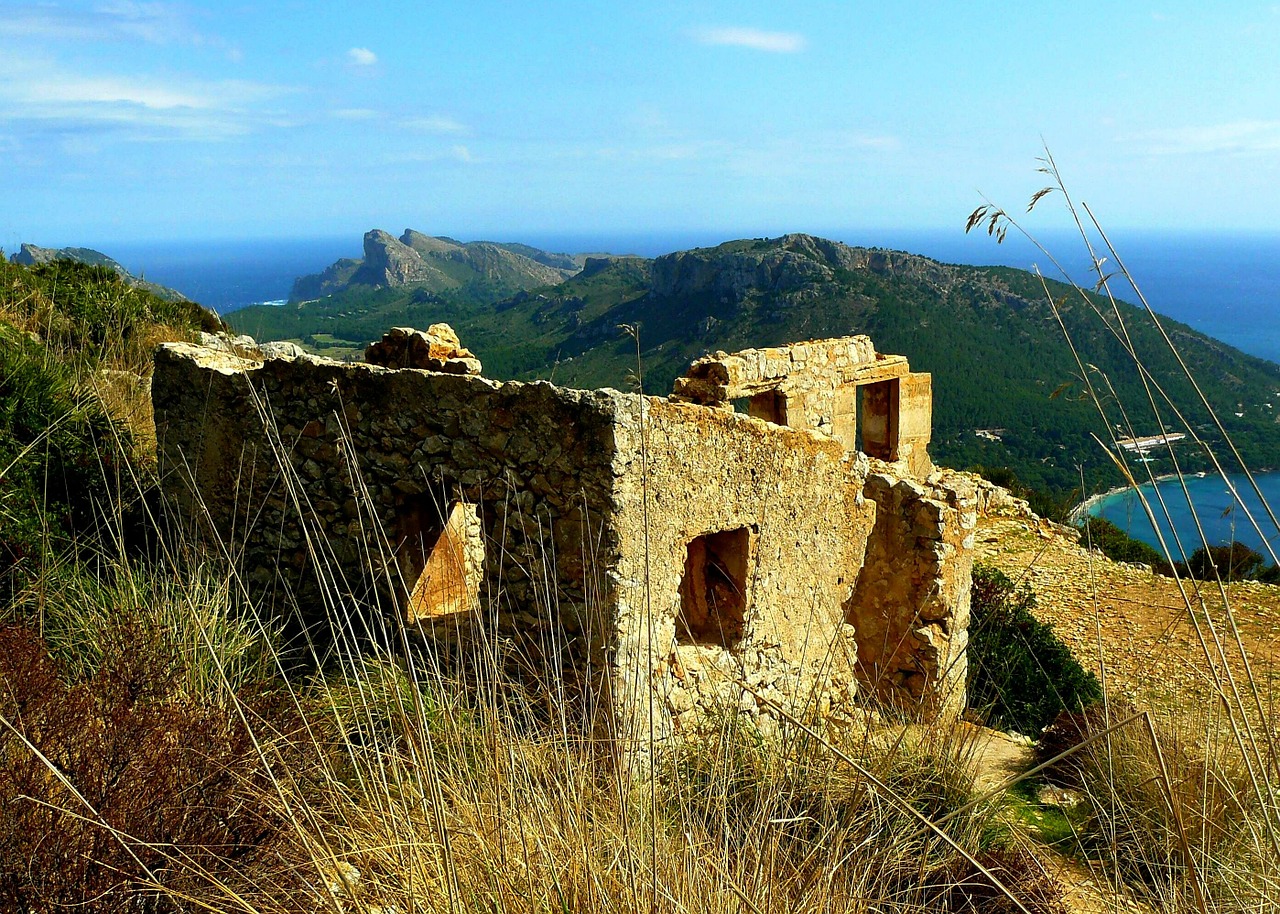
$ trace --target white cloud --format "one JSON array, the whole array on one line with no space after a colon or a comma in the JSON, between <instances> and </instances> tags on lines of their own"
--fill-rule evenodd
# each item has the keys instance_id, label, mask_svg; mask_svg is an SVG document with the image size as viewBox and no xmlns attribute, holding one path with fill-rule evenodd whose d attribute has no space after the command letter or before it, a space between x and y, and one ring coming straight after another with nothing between
<instances>
[{"instance_id":1,"label":"white cloud","mask_svg":"<svg viewBox=\"0 0 1280 914\"><path fill-rule=\"evenodd\" d=\"M203 109L215 107L215 100L210 95L177 88L167 84L116 77L82 77L68 75L26 85L22 94L25 101L38 105L118 103L156 110L180 108Z\"/></svg>"},{"instance_id":2,"label":"white cloud","mask_svg":"<svg viewBox=\"0 0 1280 914\"><path fill-rule=\"evenodd\" d=\"M769 31L743 27L719 27L700 30L694 33L694 38L701 43L711 45L733 46L773 53L796 53L806 49L807 41L803 34L791 32Z\"/></svg>"},{"instance_id":3,"label":"white cloud","mask_svg":"<svg viewBox=\"0 0 1280 914\"><path fill-rule=\"evenodd\" d=\"M458 161L467 162L473 161L472 155L467 146L458 144L452 147L451 151L453 155Z\"/></svg>"},{"instance_id":4,"label":"white cloud","mask_svg":"<svg viewBox=\"0 0 1280 914\"><path fill-rule=\"evenodd\" d=\"M338 109L331 112L331 116L338 119L357 121L364 121L376 119L380 117L381 113L373 109L363 108L349 108L345 109Z\"/></svg>"},{"instance_id":5,"label":"white cloud","mask_svg":"<svg viewBox=\"0 0 1280 914\"><path fill-rule=\"evenodd\" d=\"M467 126L454 119L446 116L416 116L403 118L398 122L404 128L425 133L442 134L459 134L469 132Z\"/></svg>"},{"instance_id":6,"label":"white cloud","mask_svg":"<svg viewBox=\"0 0 1280 914\"><path fill-rule=\"evenodd\" d=\"M189 24L180 8L166 3L109 2L97 4L91 9L64 8L52 4L40 3L13 5L0 19L0 35L28 38L41 38L70 41L105 41L134 40L157 44L175 43L218 44L196 32Z\"/></svg>"},{"instance_id":7,"label":"white cloud","mask_svg":"<svg viewBox=\"0 0 1280 914\"><path fill-rule=\"evenodd\" d=\"M243 134L266 122L261 103L291 92L287 88L237 80L205 81L188 78L161 78L66 72L48 60L25 59L12 55L0 58L0 121L42 131L84 134L109 130L130 139L152 140L175 135L189 138L216 139Z\"/></svg>"},{"instance_id":8,"label":"white cloud","mask_svg":"<svg viewBox=\"0 0 1280 914\"><path fill-rule=\"evenodd\" d=\"M1125 138L1146 153L1156 155L1219 154L1236 154L1245 155L1280 152L1280 120L1242 120L1228 123L1155 130L1134 134Z\"/></svg>"},{"instance_id":9,"label":"white cloud","mask_svg":"<svg viewBox=\"0 0 1280 914\"><path fill-rule=\"evenodd\" d=\"M369 49L361 47L353 47L347 53L347 57L354 65L364 67L372 66L376 64L378 60L377 55Z\"/></svg>"}]
</instances>

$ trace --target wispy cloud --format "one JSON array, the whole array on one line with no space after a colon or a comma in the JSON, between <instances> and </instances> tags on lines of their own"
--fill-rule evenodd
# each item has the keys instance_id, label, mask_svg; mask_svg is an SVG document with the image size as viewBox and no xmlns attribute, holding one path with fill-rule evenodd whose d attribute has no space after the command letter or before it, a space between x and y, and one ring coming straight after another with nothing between
<instances>
[{"instance_id":1,"label":"wispy cloud","mask_svg":"<svg viewBox=\"0 0 1280 914\"><path fill-rule=\"evenodd\" d=\"M693 37L700 43L712 45L732 46L773 53L796 53L804 50L807 46L807 41L804 35L794 32L768 31L745 27L714 27L699 30L693 33Z\"/></svg>"},{"instance_id":2,"label":"wispy cloud","mask_svg":"<svg viewBox=\"0 0 1280 914\"><path fill-rule=\"evenodd\" d=\"M205 139L220 139L249 132L256 125L270 123L272 115L263 111L263 103L290 93L289 88L239 80L202 81L189 78L167 79L153 77L69 72L46 60L25 59L12 56L0 58L0 120L15 125L40 125L40 129L79 133L111 131L129 138L152 140L166 136Z\"/></svg>"},{"instance_id":3,"label":"wispy cloud","mask_svg":"<svg viewBox=\"0 0 1280 914\"><path fill-rule=\"evenodd\" d=\"M16 4L6 9L0 20L0 36L67 41L138 41L157 44L181 43L198 44L220 44L193 29L181 7L161 2L128 2L102 2L89 9L71 8L52 3Z\"/></svg>"},{"instance_id":4,"label":"wispy cloud","mask_svg":"<svg viewBox=\"0 0 1280 914\"><path fill-rule=\"evenodd\" d=\"M368 67L376 65L378 61L377 55L372 51L367 48L361 47L354 47L347 51L347 57L350 62L357 66L364 67Z\"/></svg>"},{"instance_id":5,"label":"wispy cloud","mask_svg":"<svg viewBox=\"0 0 1280 914\"><path fill-rule=\"evenodd\" d=\"M382 116L381 112L373 109L365 108L346 108L332 111L331 116L337 119L355 121L365 121L378 119Z\"/></svg>"},{"instance_id":6,"label":"wispy cloud","mask_svg":"<svg viewBox=\"0 0 1280 914\"><path fill-rule=\"evenodd\" d=\"M424 133L439 134L461 134L469 132L467 126L450 117L436 115L434 116L413 116L402 118L398 122L403 128Z\"/></svg>"},{"instance_id":7,"label":"wispy cloud","mask_svg":"<svg viewBox=\"0 0 1280 914\"><path fill-rule=\"evenodd\" d=\"M1280 152L1280 120L1242 120L1227 123L1155 130L1133 134L1125 138L1146 153L1156 155L1193 155L1197 154L1246 155Z\"/></svg>"}]
</instances>

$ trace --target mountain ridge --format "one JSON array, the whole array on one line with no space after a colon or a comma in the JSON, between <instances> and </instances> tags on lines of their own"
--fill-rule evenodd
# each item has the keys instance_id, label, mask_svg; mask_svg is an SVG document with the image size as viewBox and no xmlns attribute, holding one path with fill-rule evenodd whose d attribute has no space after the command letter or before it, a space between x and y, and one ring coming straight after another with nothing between
<instances>
[{"instance_id":1,"label":"mountain ridge","mask_svg":"<svg viewBox=\"0 0 1280 914\"><path fill-rule=\"evenodd\" d=\"M360 285L371 289L413 287L433 292L441 292L474 287L500 296L520 290L558 283L578 272L582 264L569 255L549 253L527 245L497 243L484 241L460 242L446 236L432 236L407 227L399 238L381 229L372 229L363 235L363 259L343 258L318 274L312 274L296 279L290 295L290 302L307 301L341 293Z\"/></svg>"},{"instance_id":2,"label":"mountain ridge","mask_svg":"<svg viewBox=\"0 0 1280 914\"><path fill-rule=\"evenodd\" d=\"M82 247L46 248L22 242L19 251L10 256L10 262L17 265L31 267L49 264L62 260L110 269L116 273L130 286L141 289L168 301L190 301L184 294L173 289L144 279L134 275L113 258L97 250Z\"/></svg>"},{"instance_id":3,"label":"mountain ridge","mask_svg":"<svg viewBox=\"0 0 1280 914\"><path fill-rule=\"evenodd\" d=\"M1108 322L1112 305L1097 296L1049 280L1050 295L1062 301L1054 313L1038 276L1012 268L951 265L909 252L854 247L798 232L771 239L744 239L652 258L594 257L569 279L493 299L462 288L432 292L421 287L351 289L318 301L283 309L249 309L230 318L240 330L265 338L295 339L321 350L339 341L353 353L393 325L450 322L494 377L542 378L577 387L627 387L640 369L648 393L667 393L674 378L702 354L856 333L869 334L880 351L907 355L914 369L934 374L934 457L951 466L1011 466L1026 485L1064 493L1078 485L1083 466L1088 488L1119 483L1118 473L1092 436L1108 439L1059 326L1059 317L1083 354L1096 389L1110 385L1131 402L1146 402L1141 377ZM1280 452L1280 366L1245 354L1173 320L1163 322L1255 467L1274 465ZM1199 400L1144 314L1129 304L1117 303L1145 365L1167 383L1171 397L1188 409ZM1134 419L1137 433L1160 432L1171 420L1153 415ZM1203 435L1216 435L1206 415L1188 421ZM636 341L619 330L621 325L639 329L639 363ZM1179 457L1198 468L1203 459L1189 450ZM1167 469L1168 458L1156 458L1156 470Z\"/></svg>"}]
</instances>

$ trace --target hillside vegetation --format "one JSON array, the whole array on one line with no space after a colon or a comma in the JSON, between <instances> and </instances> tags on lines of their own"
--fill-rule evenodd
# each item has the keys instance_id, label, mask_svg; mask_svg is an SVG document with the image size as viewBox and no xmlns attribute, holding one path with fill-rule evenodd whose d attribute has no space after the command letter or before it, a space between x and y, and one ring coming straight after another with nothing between
<instances>
[{"instance_id":1,"label":"hillside vegetation","mask_svg":"<svg viewBox=\"0 0 1280 914\"><path fill-rule=\"evenodd\" d=\"M880 351L907 355L914 369L934 376L934 457L946 465L1010 467L1025 486L1064 493L1078 487L1083 466L1089 488L1104 488L1122 480L1090 435L1106 436L1093 405L1081 397L1085 386L1038 276L1012 268L955 266L900 252L855 248L807 235L790 235L774 239L743 240L656 258L590 258L581 272L562 282L496 300L477 287L441 290L422 283L394 287L350 286L326 298L282 308L250 308L227 317L239 329L262 339L293 339L322 352L356 352L392 325L426 326L438 320L452 323L492 377L545 378L568 385L625 387L636 367L634 342L620 333L620 324L639 324L646 392L666 393L692 360L706 353L854 333L869 334ZM1171 320L1163 323L1241 449L1255 467L1271 466L1280 447L1280 366L1252 357ZM1114 332L1117 318L1106 300L1049 281L1064 326L1096 371L1088 380L1105 396L1142 403L1142 378ZM1185 408L1196 399L1146 317L1122 302L1118 310L1148 371L1168 383L1169 395ZM1132 432L1139 436L1187 430L1168 416L1132 415ZM1187 420L1199 434L1214 437L1206 416L1191 414ZM1188 445L1183 468L1201 468L1204 459ZM1154 471L1169 470L1168 460L1155 455Z\"/></svg>"},{"instance_id":2,"label":"hillside vegetation","mask_svg":"<svg viewBox=\"0 0 1280 914\"><path fill-rule=\"evenodd\" d=\"M42 569L72 549L93 549L107 518L114 517L122 506L120 479L137 479L144 490L149 458L136 444L147 436L148 394L143 379L150 373L151 350L161 341L190 338L195 332L219 328L217 316L189 301L162 298L134 285L109 266L59 259L29 267L0 260L0 597L11 596L39 578Z\"/></svg>"},{"instance_id":3,"label":"hillside vegetation","mask_svg":"<svg viewBox=\"0 0 1280 914\"><path fill-rule=\"evenodd\" d=\"M102 379L145 374L151 345L217 327L211 313L147 296L101 267L59 263L0 272L0 537L9 563L0 596L0 910L102 912L439 912L697 914L869 912L987 914L1130 910L1130 896L1171 914L1274 909L1279 838L1274 728L1248 731L1251 718L1229 702L1201 701L1210 721L1136 715L1115 700L1057 723L1041 754L1071 753L1047 769L1054 792L1075 791L1075 805L1043 803L1038 788L976 778L994 736L963 722L915 726L890 709L863 708L838 724L786 720L783 739L769 739L730 705L710 715L706 739L662 756L651 771L621 771L598 722L575 712L564 698L584 685L567 669L530 682L528 659L490 642L469 659L356 611L359 601L333 573L322 602L338 621L326 663L287 680L278 647L279 618L263 614L221 544L182 534L154 494L142 423L103 393ZM675 299L687 274L653 261L597 261L578 274L573 302L539 292L471 311L476 337L510 311L536 353L538 329L570 317L532 321L529 308L571 308L584 334L664 288ZM1074 566L1056 590L978 593L977 615L1012 616L1001 637L1029 628L1036 637L986 653L1001 660L1047 641L1022 612L1058 610L1091 579ZM1093 644L1140 648L1144 665L1164 638L1163 620L1153 619L1140 640L1123 638L1118 611L1096 620L1074 602L1061 623L1083 657L1095 623L1108 628ZM1227 694L1192 653L1157 659L1201 689ZM561 367L623 361L604 332ZM1035 558L1062 538L1031 525L1015 536ZM1021 673L1013 696L988 694L970 714L997 713L995 699L1033 699ZM1080 887L1090 888L1091 906L1063 907ZM505 335L511 366L531 356ZM1065 877L1053 876L1062 852L1074 856ZM585 694L584 707L606 707L608 696Z\"/></svg>"}]
</instances>

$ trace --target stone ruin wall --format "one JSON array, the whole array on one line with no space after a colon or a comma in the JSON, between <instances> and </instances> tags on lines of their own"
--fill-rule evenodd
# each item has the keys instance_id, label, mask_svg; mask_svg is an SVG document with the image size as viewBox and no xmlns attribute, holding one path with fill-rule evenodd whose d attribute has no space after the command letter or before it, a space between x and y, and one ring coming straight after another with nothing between
<instances>
[{"instance_id":1,"label":"stone ruin wall","mask_svg":"<svg viewBox=\"0 0 1280 914\"><path fill-rule=\"evenodd\" d=\"M540 636L551 628L583 638L570 640L582 661L591 650L592 617L605 601L603 567L615 561L616 546L605 530L613 491L611 433L620 393L563 390L546 384L497 383L474 377L346 364L305 356L257 361L173 343L158 351L153 385L161 463L166 486L194 517L207 517L213 532L235 550L250 588L258 594L293 594L320 625L319 608L349 596L392 612L403 606L416 578L433 556L420 536L444 532L457 504L467 507L460 524L483 533L483 571L476 576L474 539L461 543L464 587L484 581L478 596L499 609L488 621L502 634L520 633L527 649L540 650ZM445 637L472 620L445 612L419 612L416 620ZM554 577L545 571L548 553L557 559Z\"/></svg>"},{"instance_id":2,"label":"stone ruin wall","mask_svg":"<svg viewBox=\"0 0 1280 914\"><path fill-rule=\"evenodd\" d=\"M882 462L850 450L847 441L732 411L608 390L585 392L467 375L346 364L286 352L282 358L246 357L173 343L158 352L153 392L166 487L235 549L255 593L295 592L304 607L325 606L321 577L430 637L456 639L478 625L516 643L535 662L576 670L609 696L614 734L633 753L651 734L660 741L729 711L751 717L767 730L777 724L772 703L807 718L850 713L859 689L947 714L962 708L973 497L962 483L903 479L911 461ZM414 584L450 567L445 595ZM789 353L788 397L803 387Z\"/></svg>"},{"instance_id":3,"label":"stone ruin wall","mask_svg":"<svg viewBox=\"0 0 1280 914\"><path fill-rule=\"evenodd\" d=\"M634 410L619 426L618 451L630 464L619 476L613 525L624 543L647 543L647 548L622 550L615 584L618 687L636 718L624 723L624 733L648 737L648 689L654 690L658 710L653 728L660 740L673 732L693 735L702 721L722 721L726 712L745 715L768 731L779 722L771 701L791 714L810 717L851 710L857 687L855 632L843 613L874 524L876 507L861 495L867 460L854 461L837 442L737 414L648 398L642 446L637 401L627 403ZM714 592L718 583L720 612L707 619L701 587ZM729 574L712 581L718 565Z\"/></svg>"},{"instance_id":4,"label":"stone ruin wall","mask_svg":"<svg viewBox=\"0 0 1280 914\"><path fill-rule=\"evenodd\" d=\"M878 353L867 336L852 336L764 349L751 349L732 354L718 352L695 361L684 377L677 379L672 398L730 410L736 400L746 400L748 414L777 424L820 432L841 442L849 450L860 450L871 456L895 464L899 473L924 479L932 469L927 449L931 436L932 391L930 374L911 372L905 357Z\"/></svg>"}]
</instances>

